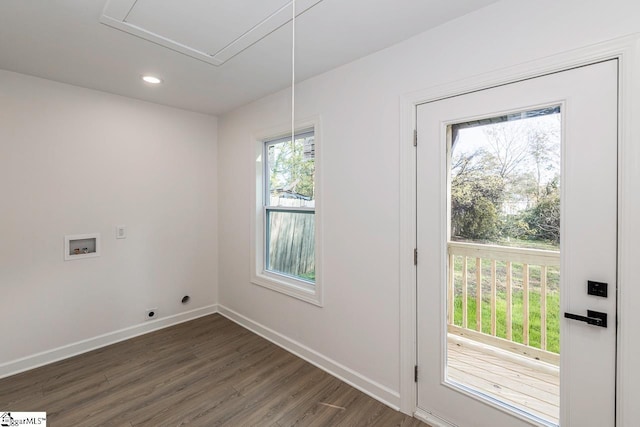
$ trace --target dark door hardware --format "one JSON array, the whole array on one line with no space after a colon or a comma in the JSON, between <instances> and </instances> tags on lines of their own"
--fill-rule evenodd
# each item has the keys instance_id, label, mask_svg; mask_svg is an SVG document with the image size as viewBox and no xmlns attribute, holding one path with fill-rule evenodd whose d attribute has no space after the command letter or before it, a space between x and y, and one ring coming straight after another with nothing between
<instances>
[{"instance_id":1,"label":"dark door hardware","mask_svg":"<svg viewBox=\"0 0 640 427\"><path fill-rule=\"evenodd\" d=\"M593 281L589 280L588 283L588 294L591 295L607 298L608 294L608 284L606 283Z\"/></svg>"},{"instance_id":2,"label":"dark door hardware","mask_svg":"<svg viewBox=\"0 0 640 427\"><path fill-rule=\"evenodd\" d=\"M607 315L606 313L589 310L587 310L587 316L583 316L565 312L563 317L571 319L585 322L591 325L607 328Z\"/></svg>"}]
</instances>

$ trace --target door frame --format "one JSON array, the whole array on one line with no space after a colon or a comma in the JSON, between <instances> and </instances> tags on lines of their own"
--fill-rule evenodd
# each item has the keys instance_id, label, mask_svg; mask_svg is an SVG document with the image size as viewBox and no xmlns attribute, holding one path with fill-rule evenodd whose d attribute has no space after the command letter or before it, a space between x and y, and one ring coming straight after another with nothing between
<instances>
[{"instance_id":1,"label":"door frame","mask_svg":"<svg viewBox=\"0 0 640 427\"><path fill-rule=\"evenodd\" d=\"M634 224L633 219L640 217L640 192L626 191L640 181L640 167L634 167L634 159L640 159L640 121L634 122L632 115L633 108L640 108L640 66L640 35L635 34L488 73L406 94L400 98L400 261L400 410L424 420L437 427L449 427L448 422L423 411L417 412L417 385L414 380L414 368L417 363L417 268L414 264L414 251L416 247L417 217L416 150L414 146L414 131L416 127L417 105L532 78L612 59L619 59L618 112L618 282L617 314L618 318L617 343L616 403L616 426L630 426L632 421L640 416L640 408L635 408L633 402L640 397L640 390L634 392L633 383L640 383L640 366L635 367L631 355L635 351L640 351L640 331L633 330L633 300L640 301L640 287L628 286L634 276L634 262L640 254L640 249L634 246L634 241L640 241L640 224Z\"/></svg>"}]
</instances>

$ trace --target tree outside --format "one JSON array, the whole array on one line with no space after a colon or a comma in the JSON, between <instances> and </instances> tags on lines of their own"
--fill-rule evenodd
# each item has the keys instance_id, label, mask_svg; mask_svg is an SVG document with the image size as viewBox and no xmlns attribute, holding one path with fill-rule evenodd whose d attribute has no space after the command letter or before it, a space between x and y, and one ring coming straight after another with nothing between
<instances>
[{"instance_id":1,"label":"tree outside","mask_svg":"<svg viewBox=\"0 0 640 427\"><path fill-rule=\"evenodd\" d=\"M494 123L472 125L466 124L454 125L453 133L455 137L452 148L451 167L451 240L545 248L558 248L560 240L560 110L550 113L509 120L507 116Z\"/></svg>"},{"instance_id":2,"label":"tree outside","mask_svg":"<svg viewBox=\"0 0 640 427\"><path fill-rule=\"evenodd\" d=\"M558 250L560 242L560 146L561 126L559 106L450 126L452 139L450 173L451 221L451 240L455 241L550 250ZM551 266L545 274L546 292L541 291L541 266L528 266L528 294L529 345L541 348L541 328L546 327L547 340L545 347L548 351L559 353L559 269ZM523 343L523 263L511 263L512 275L507 279L506 263L502 260L494 260L497 285L496 300L496 336L504 338L507 308L506 287L508 282L513 294L510 310L513 323L513 341ZM475 283L476 271L475 261L468 265L466 275L471 278L467 286L470 295L474 295L478 286L482 287L482 299L478 308L476 298L467 298L467 313L476 313L477 309L483 319L481 332L490 333L490 300L491 278L490 259L482 259L482 283ZM463 265L461 256L456 256L452 270L454 287L453 324L473 329L477 327L474 314L469 316L469 325L462 325L462 310ZM544 296L546 303L546 318L544 324L541 319L541 300Z\"/></svg>"},{"instance_id":3,"label":"tree outside","mask_svg":"<svg viewBox=\"0 0 640 427\"><path fill-rule=\"evenodd\" d=\"M303 137L296 136L295 141L289 140L268 146L269 190L272 205L275 199L284 199L277 202L278 204L292 205L283 200L299 200L298 206L313 206L314 196L315 184L314 186L315 164L312 149L314 142L314 135Z\"/></svg>"}]
</instances>

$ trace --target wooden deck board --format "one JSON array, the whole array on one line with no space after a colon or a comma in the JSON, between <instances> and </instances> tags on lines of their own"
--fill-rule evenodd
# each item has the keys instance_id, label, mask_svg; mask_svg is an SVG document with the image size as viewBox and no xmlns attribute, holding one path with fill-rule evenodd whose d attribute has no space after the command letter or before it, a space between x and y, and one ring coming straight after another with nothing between
<instances>
[{"instance_id":1,"label":"wooden deck board","mask_svg":"<svg viewBox=\"0 0 640 427\"><path fill-rule=\"evenodd\" d=\"M559 374L554 374L547 364L538 372L535 368L535 363L524 359L519 363L518 356L506 354L502 357L494 349L490 352L483 351L483 346L461 337L456 337L448 340L448 368L447 372L450 379L475 389L482 393L498 399L512 406L522 409L547 420L557 423L559 416Z\"/></svg>"},{"instance_id":2,"label":"wooden deck board","mask_svg":"<svg viewBox=\"0 0 640 427\"><path fill-rule=\"evenodd\" d=\"M491 379L507 381L504 385L512 384L523 387L525 389L531 388L533 393L543 396L547 396L550 402L557 402L559 382L548 382L544 376L538 377L530 368L520 366L516 364L504 363L504 359L499 359L494 356L478 355L476 351L467 352L461 351L458 346L459 351L456 357L450 360L450 367L453 363L462 370L473 370L478 371L480 375L485 375L487 379Z\"/></svg>"}]
</instances>

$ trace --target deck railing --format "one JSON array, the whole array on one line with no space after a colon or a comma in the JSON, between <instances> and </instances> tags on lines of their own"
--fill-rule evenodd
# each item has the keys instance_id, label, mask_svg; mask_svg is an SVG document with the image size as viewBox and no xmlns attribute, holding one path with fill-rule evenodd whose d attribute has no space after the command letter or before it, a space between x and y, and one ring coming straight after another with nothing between
<instances>
[{"instance_id":1,"label":"deck railing","mask_svg":"<svg viewBox=\"0 0 640 427\"><path fill-rule=\"evenodd\" d=\"M558 280L560 255L557 251L521 248L457 242L449 242L448 247L448 332L549 363L559 365L559 355L556 348L549 352L548 333L548 297L552 294L559 295ZM530 334L532 317L530 299L533 294L539 302L539 307L535 307L536 317L536 333L538 332L537 323L539 317L539 337L532 344ZM514 293L518 294L518 313L514 313ZM498 318L498 303L504 307L504 317ZM514 337L514 324L518 326L517 341ZM469 305L475 305L475 313L469 313ZM551 307L553 316L557 315L558 307ZM458 299L458 315L456 320L456 299ZM483 325L483 320L488 320L491 325ZM475 299L475 304L470 304L470 299ZM559 336L555 330L554 337ZM552 301L560 301L557 297ZM516 319L516 314L522 318Z\"/></svg>"}]
</instances>

